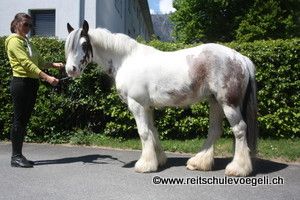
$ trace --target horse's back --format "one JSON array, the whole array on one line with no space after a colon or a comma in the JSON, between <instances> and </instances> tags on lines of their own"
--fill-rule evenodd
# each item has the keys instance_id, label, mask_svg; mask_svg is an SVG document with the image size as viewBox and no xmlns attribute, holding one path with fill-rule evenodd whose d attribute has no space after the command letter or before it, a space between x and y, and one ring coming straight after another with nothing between
<instances>
[{"instance_id":1,"label":"horse's back","mask_svg":"<svg viewBox=\"0 0 300 200\"><path fill-rule=\"evenodd\" d=\"M184 62L187 63L183 66L185 74L181 77L185 76L185 82L184 87L177 87L178 89L176 94L181 102L185 104L193 103L209 96L214 95L218 100L237 106L240 104L246 90L249 81L249 77L254 77L255 68L250 59L233 49L219 44L209 43L186 49L173 52L173 62L180 63ZM177 69L179 73L181 71ZM171 92L172 95L175 92Z\"/></svg>"},{"instance_id":2,"label":"horse's back","mask_svg":"<svg viewBox=\"0 0 300 200\"><path fill-rule=\"evenodd\" d=\"M143 102L157 106L185 106L198 101L212 94L221 98L226 98L221 96L222 92L240 90L242 92L236 92L233 97L231 102L236 103L237 95L242 95L245 89L240 85L246 85L249 76L247 68L248 59L234 50L219 44L210 43L172 52L163 52L152 49L147 49L147 56L143 56L142 50L138 56L132 56L121 69L116 78L117 88L124 93L138 99L142 99Z\"/></svg>"}]
</instances>

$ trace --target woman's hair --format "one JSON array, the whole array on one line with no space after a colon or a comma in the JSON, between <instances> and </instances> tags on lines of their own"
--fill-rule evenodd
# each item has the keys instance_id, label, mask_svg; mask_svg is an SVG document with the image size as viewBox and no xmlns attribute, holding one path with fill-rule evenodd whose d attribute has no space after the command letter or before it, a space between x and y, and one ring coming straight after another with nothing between
<instances>
[{"instance_id":1,"label":"woman's hair","mask_svg":"<svg viewBox=\"0 0 300 200\"><path fill-rule=\"evenodd\" d=\"M11 26L10 29L12 33L16 33L16 28L19 22L20 22L24 19L30 19L30 20L32 19L31 16L25 13L17 13L14 18L15 19L11 22Z\"/></svg>"}]
</instances>

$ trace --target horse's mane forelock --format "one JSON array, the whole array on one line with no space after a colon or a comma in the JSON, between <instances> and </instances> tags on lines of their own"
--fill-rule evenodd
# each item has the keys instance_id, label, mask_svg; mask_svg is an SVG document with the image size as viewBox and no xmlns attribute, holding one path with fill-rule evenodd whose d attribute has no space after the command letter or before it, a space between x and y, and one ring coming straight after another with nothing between
<instances>
[{"instance_id":1,"label":"horse's mane forelock","mask_svg":"<svg viewBox=\"0 0 300 200\"><path fill-rule=\"evenodd\" d=\"M70 52L75 48L75 44L78 44L79 42L80 37L81 29L77 29L79 30L75 30L70 33L69 36L66 41L65 50L65 55L67 56L69 52Z\"/></svg>"}]
</instances>

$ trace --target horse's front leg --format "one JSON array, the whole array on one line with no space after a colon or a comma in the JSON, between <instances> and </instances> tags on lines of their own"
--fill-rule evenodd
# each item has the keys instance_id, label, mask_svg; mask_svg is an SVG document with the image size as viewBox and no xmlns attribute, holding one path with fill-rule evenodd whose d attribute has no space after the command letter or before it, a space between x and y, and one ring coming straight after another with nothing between
<instances>
[{"instance_id":1,"label":"horse's front leg","mask_svg":"<svg viewBox=\"0 0 300 200\"><path fill-rule=\"evenodd\" d=\"M166 156L160 144L157 132L153 122L153 110L148 107L143 106L131 98L128 98L128 106L130 110L133 114L137 125L138 131L142 144L142 153L140 159L136 162L135 167L135 172L146 172L157 171L158 167L164 165L166 162Z\"/></svg>"}]
</instances>

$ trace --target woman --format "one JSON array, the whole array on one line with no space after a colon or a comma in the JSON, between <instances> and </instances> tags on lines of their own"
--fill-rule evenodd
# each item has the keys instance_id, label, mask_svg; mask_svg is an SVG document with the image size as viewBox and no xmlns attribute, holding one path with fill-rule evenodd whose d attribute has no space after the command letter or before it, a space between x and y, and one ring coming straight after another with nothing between
<instances>
[{"instance_id":1,"label":"woman","mask_svg":"<svg viewBox=\"0 0 300 200\"><path fill-rule=\"evenodd\" d=\"M12 96L14 113L13 122L11 132L12 149L11 166L14 167L33 167L33 162L26 159L22 153L22 149L25 133L26 135L26 127L28 123L35 104L39 82L39 78L44 80L54 86L58 84L59 80L52 76L46 74L40 69L52 67L59 69L63 67L63 63L45 63L35 48L30 43L26 36L29 32L32 26L32 21L30 16L25 13L17 13L14 19L11 23L11 30L12 34L5 40L5 46L11 67L12 67L13 77L10 86L10 91Z\"/></svg>"}]
</instances>

